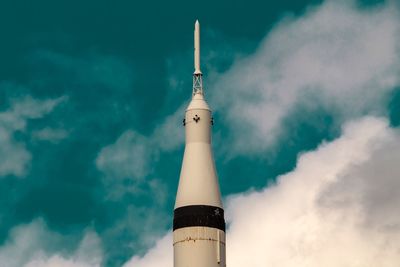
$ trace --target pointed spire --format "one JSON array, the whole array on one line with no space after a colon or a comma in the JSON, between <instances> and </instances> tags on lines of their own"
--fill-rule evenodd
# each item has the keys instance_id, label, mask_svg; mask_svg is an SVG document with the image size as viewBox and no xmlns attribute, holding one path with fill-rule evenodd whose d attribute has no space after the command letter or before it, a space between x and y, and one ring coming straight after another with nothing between
<instances>
[{"instance_id":1,"label":"pointed spire","mask_svg":"<svg viewBox=\"0 0 400 267\"><path fill-rule=\"evenodd\" d=\"M194 36L194 68L195 70L193 76L193 95L199 94L203 94L202 77L202 73L200 69L200 24L198 20L197 19L195 23Z\"/></svg>"},{"instance_id":2,"label":"pointed spire","mask_svg":"<svg viewBox=\"0 0 400 267\"><path fill-rule=\"evenodd\" d=\"M198 20L197 19L195 23L194 38L194 66L195 70L194 74L201 74L200 65L200 25Z\"/></svg>"}]
</instances>

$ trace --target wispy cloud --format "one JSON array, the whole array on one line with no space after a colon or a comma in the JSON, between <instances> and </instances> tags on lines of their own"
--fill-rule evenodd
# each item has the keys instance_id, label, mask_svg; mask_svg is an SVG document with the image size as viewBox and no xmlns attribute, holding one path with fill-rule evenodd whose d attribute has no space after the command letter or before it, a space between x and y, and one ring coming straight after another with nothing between
<instances>
[{"instance_id":1,"label":"wispy cloud","mask_svg":"<svg viewBox=\"0 0 400 267\"><path fill-rule=\"evenodd\" d=\"M26 173L32 156L26 148L25 143L14 138L14 134L17 132L25 132L27 123L31 119L37 119L42 117L49 113L60 103L66 100L66 97L61 97L54 99L39 100L28 96L26 97L12 100L9 109L2 112L0 112L0 176L13 175L21 177L25 175Z\"/></svg>"},{"instance_id":2,"label":"wispy cloud","mask_svg":"<svg viewBox=\"0 0 400 267\"><path fill-rule=\"evenodd\" d=\"M158 160L160 153L177 149L183 142L183 129L179 127L182 120L180 119L183 112L183 108L179 108L178 111L171 115L166 117L164 121L155 129L151 135L145 136L131 129L122 133L114 143L106 146L101 149L96 159L96 165L99 170L104 173L104 180L106 184L110 186L110 197L115 198L119 198L128 192L133 193L140 191L139 187L140 183L145 182L150 185L149 189L153 188L153 185L157 184L158 188L162 187L162 181L152 179L149 176L153 174L154 168Z\"/></svg>"},{"instance_id":3,"label":"wispy cloud","mask_svg":"<svg viewBox=\"0 0 400 267\"><path fill-rule=\"evenodd\" d=\"M156 246L152 249L143 257L135 256L122 266L125 267L149 267L160 266L159 263L166 267L173 266L173 260L172 253L173 255L172 240L172 235L170 232L157 242Z\"/></svg>"},{"instance_id":4,"label":"wispy cloud","mask_svg":"<svg viewBox=\"0 0 400 267\"><path fill-rule=\"evenodd\" d=\"M36 140L44 141L48 141L53 143L57 143L62 140L66 138L68 135L68 131L67 131L64 129L59 129L47 127L33 132L32 135L32 137Z\"/></svg>"},{"instance_id":5,"label":"wispy cloud","mask_svg":"<svg viewBox=\"0 0 400 267\"><path fill-rule=\"evenodd\" d=\"M151 149L148 138L145 137L131 130L128 130L121 135L114 144L102 148L96 160L97 167L108 175L118 179L128 178L139 179L143 178L149 171L150 166Z\"/></svg>"},{"instance_id":6,"label":"wispy cloud","mask_svg":"<svg viewBox=\"0 0 400 267\"><path fill-rule=\"evenodd\" d=\"M9 238L6 242L0 249L0 258L1 266L14 267L51 267L55 266L60 267L99 267L102 261L102 251L101 242L97 234L88 229L75 252L69 254L62 251L56 253L56 249L66 238L50 230L42 219L37 219L30 223L14 227L10 232Z\"/></svg>"}]
</instances>

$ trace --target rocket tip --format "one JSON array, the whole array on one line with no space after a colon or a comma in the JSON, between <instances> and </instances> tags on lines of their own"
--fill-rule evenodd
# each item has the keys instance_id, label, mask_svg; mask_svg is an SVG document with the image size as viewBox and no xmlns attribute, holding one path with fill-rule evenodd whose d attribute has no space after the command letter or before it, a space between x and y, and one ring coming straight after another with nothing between
<instances>
[{"instance_id":1,"label":"rocket tip","mask_svg":"<svg viewBox=\"0 0 400 267\"><path fill-rule=\"evenodd\" d=\"M195 24L199 24L199 22L197 18Z\"/></svg>"}]
</instances>

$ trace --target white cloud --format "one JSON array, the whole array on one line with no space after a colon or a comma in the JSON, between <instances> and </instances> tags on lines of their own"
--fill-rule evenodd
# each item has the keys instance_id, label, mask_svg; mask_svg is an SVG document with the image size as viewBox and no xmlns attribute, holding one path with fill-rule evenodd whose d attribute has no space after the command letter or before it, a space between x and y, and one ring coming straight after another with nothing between
<instances>
[{"instance_id":1,"label":"white cloud","mask_svg":"<svg viewBox=\"0 0 400 267\"><path fill-rule=\"evenodd\" d=\"M143 257L135 256L122 266L125 267L148 267L163 266L167 267L172 266L173 260L172 253L173 255L172 240L172 235L170 232L157 242L156 246L152 249Z\"/></svg>"},{"instance_id":2,"label":"white cloud","mask_svg":"<svg viewBox=\"0 0 400 267\"><path fill-rule=\"evenodd\" d=\"M64 129L58 129L47 127L42 129L41 129L32 133L33 138L37 140L44 141L48 141L53 143L57 143L68 136L68 132Z\"/></svg>"},{"instance_id":3,"label":"white cloud","mask_svg":"<svg viewBox=\"0 0 400 267\"><path fill-rule=\"evenodd\" d=\"M63 243L64 237L59 234L50 231L42 219L38 219L29 224L17 226L11 230L7 241L0 249L0 266L17 267L99 267L102 261L102 251L100 239L95 232L87 230L77 249L74 253L67 253L64 251L57 253L55 247Z\"/></svg>"},{"instance_id":4,"label":"white cloud","mask_svg":"<svg viewBox=\"0 0 400 267\"><path fill-rule=\"evenodd\" d=\"M139 184L146 181L150 187L150 189L158 194L163 194L162 190L164 186L160 180L149 178L153 171L154 162L156 162L160 153L162 152L174 150L183 144L184 137L183 136L184 131L181 125L182 120L180 118L184 112L182 107L173 114L167 117L162 124L154 130L152 134L148 136L144 136L133 130L127 130L119 136L115 143L106 146L101 149L96 159L96 167L105 174L104 181L107 184L112 186L109 197L114 198L120 197L127 192L140 192Z\"/></svg>"},{"instance_id":5,"label":"white cloud","mask_svg":"<svg viewBox=\"0 0 400 267\"><path fill-rule=\"evenodd\" d=\"M115 143L102 148L96 160L97 168L110 177L120 178L129 177L135 179L141 179L151 171L150 160L158 155L162 151L168 151L173 150L180 146L183 142L184 136L183 137L184 129L180 127L184 112L183 106L173 114L167 117L161 125L149 136L144 136L133 130L128 130L123 133L118 138Z\"/></svg>"},{"instance_id":6,"label":"white cloud","mask_svg":"<svg viewBox=\"0 0 400 267\"><path fill-rule=\"evenodd\" d=\"M253 191L229 197L226 209L229 226L227 237L227 264L233 267L250 266L280 266L284 267L301 266L364 266L396 267L400 261L400 213L396 212L400 204L400 184L398 163L400 158L400 131L389 128L386 119L367 117L358 121L350 123L345 126L341 137L330 143L324 143L315 151L304 154L299 157L296 169L285 175L278 177L277 183L259 192ZM151 266L172 266L171 238L169 233L152 249L142 257L134 256L126 266L144 267Z\"/></svg>"},{"instance_id":7,"label":"white cloud","mask_svg":"<svg viewBox=\"0 0 400 267\"><path fill-rule=\"evenodd\" d=\"M342 137L331 143L322 145L315 151L300 156L296 169L292 172L278 178L277 184L259 192L252 192L232 197L228 205L228 214L230 222L228 252L230 265L236 267L250 262L252 266L348 266L395 266L400 260L399 245L400 239L400 215L395 211L400 204L400 199L394 191L400 190L400 179L394 174L399 172L396 163L400 156L399 150L392 149L400 146L400 132L388 128L386 120L372 118L367 118L346 126ZM387 152L393 156L389 161L381 160ZM381 170L388 168L382 172L371 172L370 169Z\"/></svg>"},{"instance_id":8,"label":"white cloud","mask_svg":"<svg viewBox=\"0 0 400 267\"><path fill-rule=\"evenodd\" d=\"M68 260L61 257L57 255L56 255L54 256L53 256L48 259L40 259L34 260L25 265L24 267L90 267L101 266L99 265L93 265L73 260Z\"/></svg>"},{"instance_id":9,"label":"white cloud","mask_svg":"<svg viewBox=\"0 0 400 267\"><path fill-rule=\"evenodd\" d=\"M25 175L31 159L31 154L26 148L23 142L15 140L14 135L15 132L23 132L25 131L28 120L40 118L52 111L55 106L66 99L66 97L62 97L54 99L42 100L33 99L32 97L28 96L27 97L15 100L12 101L9 109L0 113L0 177L7 175L23 176Z\"/></svg>"},{"instance_id":10,"label":"white cloud","mask_svg":"<svg viewBox=\"0 0 400 267\"><path fill-rule=\"evenodd\" d=\"M156 128L154 132L150 138L154 142L154 146L163 151L171 151L176 149L183 144L184 138L184 129L182 125L182 121L184 117L185 109L189 103L185 103L184 105L179 108L171 115L165 118L164 122L160 126Z\"/></svg>"},{"instance_id":11,"label":"white cloud","mask_svg":"<svg viewBox=\"0 0 400 267\"><path fill-rule=\"evenodd\" d=\"M213 106L222 110L228 125L235 136L231 150L235 153L262 152L272 144L283 130L281 126L282 119L290 114L299 102L309 101L314 105L321 105L337 112L338 117L350 118L367 113L383 114L382 108L383 100L387 93L399 84L400 60L399 46L400 40L400 17L396 8L389 4L361 10L349 1L327 1L320 6L309 10L305 15L298 18L286 18L271 31L254 54L246 58L238 60L228 72L221 74L210 90L213 94ZM249 127L243 127L249 123Z\"/></svg>"},{"instance_id":12,"label":"white cloud","mask_svg":"<svg viewBox=\"0 0 400 267\"><path fill-rule=\"evenodd\" d=\"M99 170L104 173L103 182L108 188L108 195L105 197L112 199L117 199L121 197L126 193L143 193L143 189L139 185L143 184L146 178L152 171L152 162L158 155L158 150L153 144L151 139L140 134L132 130L127 130L118 138L114 144L111 144L101 149L96 159L96 165Z\"/></svg>"},{"instance_id":13,"label":"white cloud","mask_svg":"<svg viewBox=\"0 0 400 267\"><path fill-rule=\"evenodd\" d=\"M166 213L159 208L153 206L147 207L132 204L126 207L124 216L115 221L102 235L108 242L110 244L118 243L120 254L126 253L131 253L131 251L135 251L137 253L145 252L145 248L149 247L156 243L160 235L165 230L160 228L168 223L169 217ZM156 193L152 192L149 194L153 195Z\"/></svg>"},{"instance_id":14,"label":"white cloud","mask_svg":"<svg viewBox=\"0 0 400 267\"><path fill-rule=\"evenodd\" d=\"M149 139L131 130L128 130L121 135L114 144L102 148L96 160L96 164L99 170L103 171L107 175L117 178L132 178L141 179L149 172L150 164L149 160L152 155L150 146Z\"/></svg>"},{"instance_id":15,"label":"white cloud","mask_svg":"<svg viewBox=\"0 0 400 267\"><path fill-rule=\"evenodd\" d=\"M3 128L0 128L0 177L6 175L24 176L29 163L31 159L31 154L27 150L24 144L19 142L15 141L10 132Z\"/></svg>"},{"instance_id":16,"label":"white cloud","mask_svg":"<svg viewBox=\"0 0 400 267\"><path fill-rule=\"evenodd\" d=\"M3 265L1 266L18 267L23 266L27 261L35 255L35 253L40 253L36 251L41 245L43 246L42 242L45 240L55 240L59 237L52 233L48 232L42 220L35 220L31 224L18 226L13 228L10 232L8 239L4 245L0 249L0 261Z\"/></svg>"},{"instance_id":17,"label":"white cloud","mask_svg":"<svg viewBox=\"0 0 400 267\"><path fill-rule=\"evenodd\" d=\"M2 117L6 122L8 118L9 123L10 121L9 127L17 130L21 130L25 128L26 124L26 119L33 119L40 118L44 115L52 111L55 106L67 99L65 96L54 99L40 100L35 99L30 96L27 96L21 99L15 99L12 101L12 106L10 112L2 113Z\"/></svg>"}]
</instances>

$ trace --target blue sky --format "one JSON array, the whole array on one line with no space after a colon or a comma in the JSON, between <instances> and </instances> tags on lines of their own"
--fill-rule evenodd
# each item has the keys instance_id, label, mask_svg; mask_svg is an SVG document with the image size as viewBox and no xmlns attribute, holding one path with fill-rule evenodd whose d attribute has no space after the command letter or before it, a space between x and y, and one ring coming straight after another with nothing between
<instances>
[{"instance_id":1,"label":"blue sky","mask_svg":"<svg viewBox=\"0 0 400 267\"><path fill-rule=\"evenodd\" d=\"M400 188L398 165L400 140L400 90L399 6L396 1L287 1L272 3L257 1L147 2L71 1L0 1L0 226L0 266L14 267L57 266L79 267L94 266L158 266L172 263L169 231L184 145L181 121L190 97L193 67L193 24L198 18L202 26L202 64L206 96L214 112L213 147L228 219L228 265L243 266L251 254L254 266L321 266L362 266L372 262L374 266L392 266L399 261L400 219L395 209L400 203L397 193ZM250 238L258 236L264 241L256 242Z\"/></svg>"}]
</instances>

